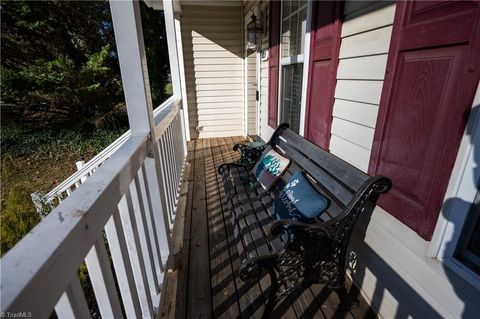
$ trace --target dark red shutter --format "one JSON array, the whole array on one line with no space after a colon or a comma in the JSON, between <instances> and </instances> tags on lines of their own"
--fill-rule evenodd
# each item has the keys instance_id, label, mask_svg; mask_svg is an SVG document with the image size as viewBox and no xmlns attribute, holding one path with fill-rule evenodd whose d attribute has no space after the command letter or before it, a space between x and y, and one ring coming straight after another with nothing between
<instances>
[{"instance_id":1,"label":"dark red shutter","mask_svg":"<svg viewBox=\"0 0 480 319\"><path fill-rule=\"evenodd\" d=\"M269 41L269 85L268 120L268 125L273 128L277 128L278 100L279 70L279 59L280 37L280 11L281 1L270 1L270 10Z\"/></svg>"},{"instance_id":2,"label":"dark red shutter","mask_svg":"<svg viewBox=\"0 0 480 319\"><path fill-rule=\"evenodd\" d=\"M398 1L397 6L384 86L381 99L369 170L369 174L382 174L392 179L393 187L387 195L382 195L380 205L393 215L415 231L426 240L430 240L437 220L465 126L468 112L471 106L480 75L479 59L480 55L480 16L479 3L471 2L408 2Z\"/></svg>"},{"instance_id":3,"label":"dark red shutter","mask_svg":"<svg viewBox=\"0 0 480 319\"><path fill-rule=\"evenodd\" d=\"M307 104L305 126L305 137L326 150L329 146L334 97L334 93L336 82L336 75L341 35L342 17L342 2L338 1L314 1L313 6L311 39L310 50L310 58L307 95Z\"/></svg>"}]
</instances>

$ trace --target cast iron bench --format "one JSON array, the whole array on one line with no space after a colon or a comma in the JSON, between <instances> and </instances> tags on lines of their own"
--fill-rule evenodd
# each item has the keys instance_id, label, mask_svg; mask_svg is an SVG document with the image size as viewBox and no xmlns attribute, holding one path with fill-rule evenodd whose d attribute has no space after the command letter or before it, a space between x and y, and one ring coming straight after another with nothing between
<instances>
[{"instance_id":1,"label":"cast iron bench","mask_svg":"<svg viewBox=\"0 0 480 319\"><path fill-rule=\"evenodd\" d=\"M241 159L234 163L222 164L218 170L222 177L232 215L232 221L241 263L239 274L242 281L249 283L256 283L268 273L271 279L271 288L264 312L264 318L269 317L277 301L298 289L307 288L314 283L324 283L330 288L336 291L340 300L339 308L348 309L356 305L356 301L349 300L345 284L345 264L348 242L359 213L371 213L380 194L388 191L392 181L382 176L371 177L348 163L317 146L288 129L288 124L282 124L275 131L269 142L264 146L253 148L243 144L234 145L234 150L241 150ZM320 215L313 224L303 223L291 220L276 220L272 202L288 180L297 170L301 170L312 182L317 191L327 197L331 201L327 211ZM276 151L291 160L289 167L269 192L265 191L250 172L257 159L268 144Z\"/></svg>"}]
</instances>

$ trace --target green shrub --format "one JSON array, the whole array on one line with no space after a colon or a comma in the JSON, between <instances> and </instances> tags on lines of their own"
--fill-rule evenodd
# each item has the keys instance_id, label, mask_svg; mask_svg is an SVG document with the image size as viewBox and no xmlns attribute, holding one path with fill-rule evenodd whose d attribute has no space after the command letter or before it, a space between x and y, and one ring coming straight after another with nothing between
<instances>
[{"instance_id":1,"label":"green shrub","mask_svg":"<svg viewBox=\"0 0 480 319\"><path fill-rule=\"evenodd\" d=\"M172 83L167 83L164 90L166 95L168 96L172 96L173 94L173 88Z\"/></svg>"},{"instance_id":2,"label":"green shrub","mask_svg":"<svg viewBox=\"0 0 480 319\"><path fill-rule=\"evenodd\" d=\"M15 169L15 162L13 157L12 154L7 152L3 154L1 162L1 181L4 183L8 183Z\"/></svg>"},{"instance_id":3,"label":"green shrub","mask_svg":"<svg viewBox=\"0 0 480 319\"><path fill-rule=\"evenodd\" d=\"M30 196L31 191L23 187L16 185L9 190L5 199L0 215L1 253L2 255L12 247L32 229L41 219L32 202Z\"/></svg>"}]
</instances>

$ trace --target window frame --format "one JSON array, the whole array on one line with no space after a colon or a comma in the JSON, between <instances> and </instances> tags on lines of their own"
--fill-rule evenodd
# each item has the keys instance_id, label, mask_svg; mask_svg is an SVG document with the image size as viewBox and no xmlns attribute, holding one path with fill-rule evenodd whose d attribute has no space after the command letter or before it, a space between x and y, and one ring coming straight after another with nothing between
<instances>
[{"instance_id":1,"label":"window frame","mask_svg":"<svg viewBox=\"0 0 480 319\"><path fill-rule=\"evenodd\" d=\"M471 269L460 260L456 258L457 247L459 247L461 238L471 205L467 208L457 207L456 203L451 203L447 199L457 198L469 203L473 203L477 192L477 187L479 180L475 181L475 176L474 172L478 164L475 160L475 147L471 141L480 141L480 112L471 112L477 116L471 116L468 120L467 127L473 128L470 136L465 132L463 136L446 193L444 199L444 204L438 219L433 236L426 256L436 259L465 280L478 290L480 290L480 275ZM472 107L480 107L480 85L479 83L473 102ZM456 230L459 226L461 225L460 229Z\"/></svg>"},{"instance_id":2,"label":"window frame","mask_svg":"<svg viewBox=\"0 0 480 319\"><path fill-rule=\"evenodd\" d=\"M282 87L283 66L287 66L292 64L303 63L300 112L299 135L304 137L305 131L305 125L306 105L308 78L310 47L310 43L312 12L312 1L306 0L306 7L307 11L306 18L306 23L305 34L303 34L304 42L304 50L302 54L282 58L282 53L283 47L282 43L283 25L283 1L280 7L280 28L279 33L280 37L279 46L279 63L278 86L277 125L279 125L281 121L283 92ZM298 8L293 14L299 11Z\"/></svg>"}]
</instances>

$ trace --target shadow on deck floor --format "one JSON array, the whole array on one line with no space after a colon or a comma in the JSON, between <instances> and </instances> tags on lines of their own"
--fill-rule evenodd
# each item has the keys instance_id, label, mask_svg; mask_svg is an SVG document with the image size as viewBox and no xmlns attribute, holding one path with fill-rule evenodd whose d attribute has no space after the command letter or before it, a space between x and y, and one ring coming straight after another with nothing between
<instances>
[{"instance_id":1,"label":"shadow on deck floor","mask_svg":"<svg viewBox=\"0 0 480 319\"><path fill-rule=\"evenodd\" d=\"M197 139L189 143L187 163L178 206L175 224L173 249L175 256L171 261L175 260L177 267L167 272L165 287L162 300L162 311L158 318L261 318L268 293L259 284L247 286L235 275L239 267L238 252L233 240L233 229L229 222L230 214L225 205L225 193L221 179L217 174L217 168L220 164L237 160L239 155L232 151L233 144L243 141L243 137ZM362 298L355 286L350 292L351 299L359 299L361 306L351 311L337 311L338 298L336 294L322 285L315 285L279 302L272 315L273 318L376 318L375 313Z\"/></svg>"}]
</instances>

